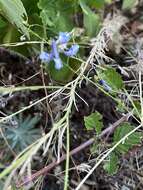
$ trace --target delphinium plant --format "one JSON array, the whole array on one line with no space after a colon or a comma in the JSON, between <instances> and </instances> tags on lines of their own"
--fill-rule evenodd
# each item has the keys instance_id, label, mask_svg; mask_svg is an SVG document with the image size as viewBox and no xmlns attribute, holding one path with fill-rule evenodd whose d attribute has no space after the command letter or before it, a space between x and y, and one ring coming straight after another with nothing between
<instances>
[{"instance_id":1,"label":"delphinium plant","mask_svg":"<svg viewBox=\"0 0 143 190\"><path fill-rule=\"evenodd\" d=\"M37 99L33 102L10 115L0 119L1 123L25 111L46 100L48 113L49 103L56 97L63 97L66 103L59 118L51 122L48 127L46 126L42 136L40 128L35 127L39 120L37 117L30 116L23 118L17 117L18 126L1 126L1 137L5 140L7 144L16 154L15 158L0 174L0 179L7 179L5 184L4 189L12 188L11 181L14 175L25 176L23 181L14 188L20 189L22 185L35 180L35 178L47 173L48 169L53 167L65 160L66 160L65 167L64 190L68 190L70 182L69 177L70 156L92 144L91 151L92 155L98 155L95 165L90 169L84 179L78 184L76 190L80 189L84 182L101 163L103 163L103 168L108 174L113 175L118 171L120 158L135 146L140 144L142 139L141 131L137 131L142 127L142 96L141 73L139 77L140 108L135 104L127 90L121 75L117 72L116 67L106 54L109 45L115 40L114 37L119 34L121 27L125 24L123 18L121 23L117 16L114 21L102 26L104 6L113 2L110 0L90 1L84 0L73 1L67 0L56 1L46 0L38 0L34 1L20 0L0 0L0 12L2 16L0 22L0 31L7 31L7 33L3 32L1 36L3 46L17 47L18 51L22 53L26 56L35 56L42 66L50 81L47 87L43 81L43 86L32 86L4 87L0 88L1 92L13 93L17 91L45 89L46 94L43 98ZM97 111L92 112L90 115L84 117L84 124L87 131L92 130L96 132L91 139L71 152L70 143L72 140L70 132L70 118L74 106L77 110L76 102L76 98L79 98L88 106L84 98L79 96L77 92L77 88L81 88L83 80L88 84L89 83L116 102L117 110L122 117L114 124L106 129L104 129L102 114ZM56 145L56 161L32 175L31 164L34 157L39 151L43 159L47 156L47 160L54 155L48 156L49 150L53 150ZM140 125L129 124L127 116L134 118ZM83 33L78 36L74 35L74 30L82 26ZM124 0L122 10L130 9L129 1ZM125 100L120 99L121 95L125 95L130 103L127 108ZM104 149L102 149L103 142L102 138L106 136ZM94 70L94 76L89 76L90 70ZM108 143L106 143L110 135L113 139ZM65 154L61 156L61 150L65 150ZM20 48L24 46L25 52ZM47 88L51 90L47 94ZM87 53L84 47L88 48Z\"/></svg>"},{"instance_id":2,"label":"delphinium plant","mask_svg":"<svg viewBox=\"0 0 143 190\"><path fill-rule=\"evenodd\" d=\"M77 54L79 50L79 45L77 44L73 44L69 46L68 43L71 39L71 34L68 32L60 32L59 35L56 40L54 39L52 39L50 46L50 52L48 52L42 51L39 57L43 64L44 63L45 70L50 74L52 78L60 82L61 80L63 83L67 82L72 79L73 76L79 68L81 63L81 62L77 60L74 58Z\"/></svg>"}]
</instances>

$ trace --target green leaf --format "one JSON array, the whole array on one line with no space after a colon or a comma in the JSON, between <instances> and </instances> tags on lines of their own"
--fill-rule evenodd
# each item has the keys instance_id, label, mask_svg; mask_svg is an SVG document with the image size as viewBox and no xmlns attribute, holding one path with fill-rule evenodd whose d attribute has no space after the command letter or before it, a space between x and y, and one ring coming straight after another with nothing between
<instances>
[{"instance_id":1,"label":"green leaf","mask_svg":"<svg viewBox=\"0 0 143 190\"><path fill-rule=\"evenodd\" d=\"M53 2L43 0L39 0L38 4L38 8L41 9L40 16L44 25L47 26L54 26L54 20L56 17L56 10L54 9L53 4L50 4Z\"/></svg>"},{"instance_id":2,"label":"green leaf","mask_svg":"<svg viewBox=\"0 0 143 190\"><path fill-rule=\"evenodd\" d=\"M120 74L116 72L116 70L112 68L109 67L104 70L102 71L97 71L98 75L99 78L105 80L107 83L112 89L117 91L118 90L124 87L123 81Z\"/></svg>"},{"instance_id":3,"label":"green leaf","mask_svg":"<svg viewBox=\"0 0 143 190\"><path fill-rule=\"evenodd\" d=\"M30 16L35 13L38 13L39 11L37 4L39 0L21 0L26 10L28 16Z\"/></svg>"},{"instance_id":4,"label":"green leaf","mask_svg":"<svg viewBox=\"0 0 143 190\"><path fill-rule=\"evenodd\" d=\"M94 13L85 3L84 0L80 0L79 3L83 12L84 20L84 26L86 30L88 36L89 35L91 37L92 37L96 36L100 28L101 22L100 16L99 15Z\"/></svg>"},{"instance_id":5,"label":"green leaf","mask_svg":"<svg viewBox=\"0 0 143 190\"><path fill-rule=\"evenodd\" d=\"M101 9L104 8L105 2L105 0L94 0L96 1L90 0L91 4L91 6L97 8L97 9Z\"/></svg>"},{"instance_id":6,"label":"green leaf","mask_svg":"<svg viewBox=\"0 0 143 190\"><path fill-rule=\"evenodd\" d=\"M108 174L112 175L116 173L118 169L118 156L113 152L109 155L108 160L109 161L105 161L103 168L108 172Z\"/></svg>"},{"instance_id":7,"label":"green leaf","mask_svg":"<svg viewBox=\"0 0 143 190\"><path fill-rule=\"evenodd\" d=\"M118 147L116 149L118 152L124 154L122 153L127 153L133 146L138 145L141 143L141 140L143 136L142 135L140 132L135 132L129 136L122 144L118 145ZM132 126L128 123L123 123L122 125L117 128L114 134L114 139L113 137L114 143L112 144L115 144L126 135L135 128L133 127L135 126Z\"/></svg>"},{"instance_id":8,"label":"green leaf","mask_svg":"<svg viewBox=\"0 0 143 190\"><path fill-rule=\"evenodd\" d=\"M54 0L39 0L38 6L41 11L40 16L44 25L47 26L52 27L52 29L54 32L65 31L70 31L72 29L73 25L71 18L71 13L74 13L74 3L67 2L63 0L59 1L59 0L52 1Z\"/></svg>"},{"instance_id":9,"label":"green leaf","mask_svg":"<svg viewBox=\"0 0 143 190\"><path fill-rule=\"evenodd\" d=\"M102 120L102 116L99 112L95 111L97 112L91 114L91 115L84 117L84 121L85 125L88 130L96 129L97 134L100 134L101 132L101 130L103 126L103 122L100 120Z\"/></svg>"},{"instance_id":10,"label":"green leaf","mask_svg":"<svg viewBox=\"0 0 143 190\"><path fill-rule=\"evenodd\" d=\"M54 26L54 22L52 20L49 15L50 13L46 10L42 10L40 14L40 16L42 19L43 24L46 26L51 26L49 27ZM54 17L53 13L52 11L51 16L53 15Z\"/></svg>"},{"instance_id":11,"label":"green leaf","mask_svg":"<svg viewBox=\"0 0 143 190\"><path fill-rule=\"evenodd\" d=\"M124 10L128 9L132 9L135 5L137 2L136 0L124 0L123 2L122 9Z\"/></svg>"},{"instance_id":12,"label":"green leaf","mask_svg":"<svg viewBox=\"0 0 143 190\"><path fill-rule=\"evenodd\" d=\"M29 32L27 26L27 14L22 2L20 1L22 0L0 0L0 7L1 13L4 17L8 19L8 21L14 25L16 25L19 30L25 35L29 38L30 38L29 36Z\"/></svg>"},{"instance_id":13,"label":"green leaf","mask_svg":"<svg viewBox=\"0 0 143 190\"><path fill-rule=\"evenodd\" d=\"M82 0L82 2L83 2L89 6L89 7L97 9L101 9L104 8L105 2L105 0L93 0L95 1L91 0Z\"/></svg>"},{"instance_id":14,"label":"green leaf","mask_svg":"<svg viewBox=\"0 0 143 190\"><path fill-rule=\"evenodd\" d=\"M3 28L8 24L0 18L0 29Z\"/></svg>"},{"instance_id":15,"label":"green leaf","mask_svg":"<svg viewBox=\"0 0 143 190\"><path fill-rule=\"evenodd\" d=\"M14 121L17 121L17 126L3 126L6 128L4 132L5 137L9 143L12 149L13 149L17 152L19 152L25 148L29 145L31 144L39 138L41 137L41 129L37 128L35 128L35 126L39 121L40 118L37 116L31 118L31 116L27 116L24 120L22 115L21 115Z\"/></svg>"}]
</instances>

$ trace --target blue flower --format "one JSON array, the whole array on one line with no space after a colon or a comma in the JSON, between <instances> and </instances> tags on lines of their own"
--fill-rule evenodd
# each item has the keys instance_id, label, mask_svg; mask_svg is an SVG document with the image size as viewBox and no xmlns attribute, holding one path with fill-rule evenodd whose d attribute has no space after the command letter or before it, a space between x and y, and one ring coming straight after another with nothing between
<instances>
[{"instance_id":1,"label":"blue flower","mask_svg":"<svg viewBox=\"0 0 143 190\"><path fill-rule=\"evenodd\" d=\"M50 62L52 59L52 53L50 53L50 54L44 51L40 53L42 54L39 55L39 59L40 58L42 62Z\"/></svg>"},{"instance_id":2,"label":"blue flower","mask_svg":"<svg viewBox=\"0 0 143 190\"><path fill-rule=\"evenodd\" d=\"M54 60L55 64L55 68L58 70L60 70L63 66L62 62L60 58L55 58Z\"/></svg>"},{"instance_id":3,"label":"blue flower","mask_svg":"<svg viewBox=\"0 0 143 190\"><path fill-rule=\"evenodd\" d=\"M55 63L55 68L58 70L60 70L63 66L62 62L60 58L58 50L57 45L55 40L52 41L52 47L51 45L53 54L53 59Z\"/></svg>"},{"instance_id":4,"label":"blue flower","mask_svg":"<svg viewBox=\"0 0 143 190\"><path fill-rule=\"evenodd\" d=\"M77 53L79 49L79 46L76 44L73 45L69 48L67 48L67 44L71 38L71 37L70 33L66 32L60 32L57 40L53 39L51 45L51 51L50 53L44 52L46 51L41 52L40 56L38 57L40 58L42 62L46 62L48 63L53 60L55 64L55 69L60 70L63 66L63 65L62 61L60 57L60 53L62 53L69 57L75 56Z\"/></svg>"},{"instance_id":5,"label":"blue flower","mask_svg":"<svg viewBox=\"0 0 143 190\"><path fill-rule=\"evenodd\" d=\"M100 81L99 79L99 84L103 86L106 91L111 91L112 89L107 83L105 80L101 79Z\"/></svg>"},{"instance_id":6,"label":"blue flower","mask_svg":"<svg viewBox=\"0 0 143 190\"><path fill-rule=\"evenodd\" d=\"M75 44L73 45L66 51L64 51L64 54L69 57L75 56L77 53L79 49L79 45Z\"/></svg>"},{"instance_id":7,"label":"blue flower","mask_svg":"<svg viewBox=\"0 0 143 190\"><path fill-rule=\"evenodd\" d=\"M59 54L56 42L55 40L52 40L52 45L51 46L53 54L55 58L59 58Z\"/></svg>"},{"instance_id":8,"label":"blue flower","mask_svg":"<svg viewBox=\"0 0 143 190\"><path fill-rule=\"evenodd\" d=\"M71 37L70 33L66 32L59 32L59 37L58 35L57 43L60 44L68 43L71 38Z\"/></svg>"}]
</instances>

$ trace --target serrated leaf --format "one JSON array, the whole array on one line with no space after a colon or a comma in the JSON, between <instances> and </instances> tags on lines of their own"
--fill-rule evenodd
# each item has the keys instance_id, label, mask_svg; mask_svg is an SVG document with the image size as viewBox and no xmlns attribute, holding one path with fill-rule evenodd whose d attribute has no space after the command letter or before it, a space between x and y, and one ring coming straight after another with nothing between
<instances>
[{"instance_id":1,"label":"serrated leaf","mask_svg":"<svg viewBox=\"0 0 143 190\"><path fill-rule=\"evenodd\" d=\"M101 132L102 126L103 128L102 115L98 112L94 112L96 113L92 113L91 115L84 117L84 121L85 125L88 130L96 129L97 134L100 134Z\"/></svg>"},{"instance_id":2,"label":"serrated leaf","mask_svg":"<svg viewBox=\"0 0 143 190\"><path fill-rule=\"evenodd\" d=\"M89 35L91 37L96 36L100 28L101 20L99 14L95 14L86 4L84 1L85 0L80 0L79 3L83 12L84 20L84 26L86 30L88 36Z\"/></svg>"},{"instance_id":3,"label":"serrated leaf","mask_svg":"<svg viewBox=\"0 0 143 190\"><path fill-rule=\"evenodd\" d=\"M107 69L103 71L97 71L98 75L99 78L102 79L107 82L107 83L112 89L117 91L118 90L124 87L123 81L120 74L116 72L116 70L112 68L108 67L109 68L105 68Z\"/></svg>"},{"instance_id":4,"label":"serrated leaf","mask_svg":"<svg viewBox=\"0 0 143 190\"><path fill-rule=\"evenodd\" d=\"M105 162L103 168L106 169L104 170L108 172L108 174L112 175L116 173L118 169L118 156L113 152L109 155L108 159L109 160Z\"/></svg>"},{"instance_id":5,"label":"serrated leaf","mask_svg":"<svg viewBox=\"0 0 143 190\"><path fill-rule=\"evenodd\" d=\"M0 0L0 6L1 12L4 17L8 19L9 22L11 22L11 24L16 25L19 30L25 35L29 38L29 32L27 26L27 14L22 2L20 1L22 0Z\"/></svg>"},{"instance_id":6,"label":"serrated leaf","mask_svg":"<svg viewBox=\"0 0 143 190\"><path fill-rule=\"evenodd\" d=\"M123 2L122 9L124 10L128 9L132 9L136 4L137 1L135 0L124 0Z\"/></svg>"},{"instance_id":7,"label":"serrated leaf","mask_svg":"<svg viewBox=\"0 0 143 190\"><path fill-rule=\"evenodd\" d=\"M141 138L143 137L141 133L139 132L135 132L129 136L122 144L118 145L119 146L115 149L119 152L123 154L123 153L127 153L132 147L141 143ZM117 128L114 134L114 139L113 137L114 143L115 144L126 135L135 128L133 127L135 126L132 126L128 123L123 123L122 125Z\"/></svg>"}]
</instances>

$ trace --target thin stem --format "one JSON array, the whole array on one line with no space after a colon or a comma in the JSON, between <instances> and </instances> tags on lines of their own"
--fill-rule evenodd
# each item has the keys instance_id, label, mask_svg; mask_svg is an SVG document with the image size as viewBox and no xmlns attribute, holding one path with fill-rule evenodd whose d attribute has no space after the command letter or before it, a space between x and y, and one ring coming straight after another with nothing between
<instances>
[{"instance_id":1,"label":"thin stem","mask_svg":"<svg viewBox=\"0 0 143 190\"><path fill-rule=\"evenodd\" d=\"M65 174L64 189L65 190L67 190L68 186L69 174L69 166L70 152L70 136L69 132L70 134L69 127L69 117L67 120L67 139L66 154L66 168L65 172L66 170Z\"/></svg>"}]
</instances>

